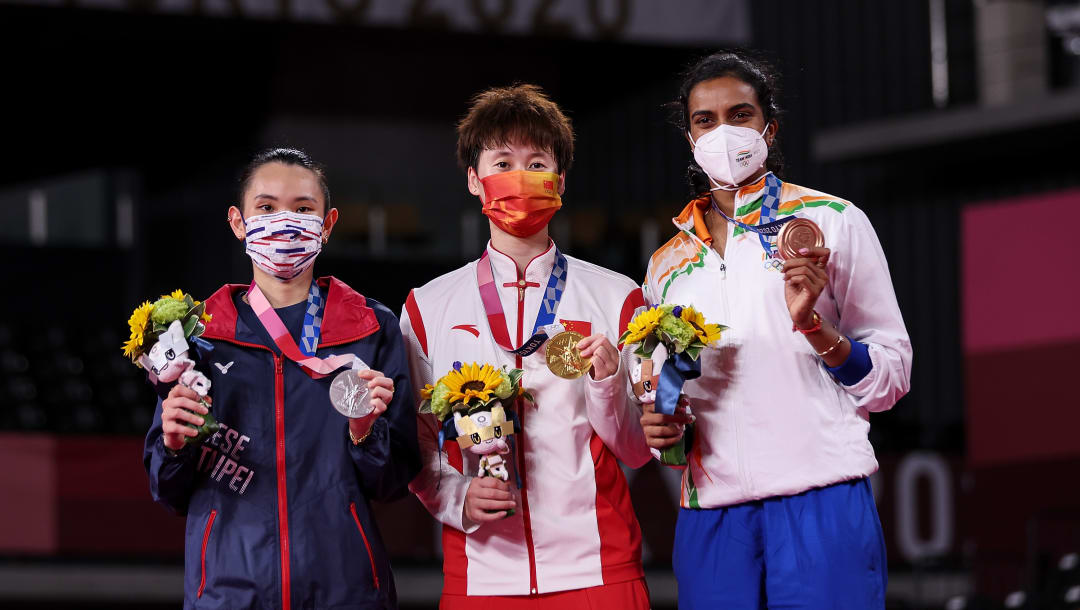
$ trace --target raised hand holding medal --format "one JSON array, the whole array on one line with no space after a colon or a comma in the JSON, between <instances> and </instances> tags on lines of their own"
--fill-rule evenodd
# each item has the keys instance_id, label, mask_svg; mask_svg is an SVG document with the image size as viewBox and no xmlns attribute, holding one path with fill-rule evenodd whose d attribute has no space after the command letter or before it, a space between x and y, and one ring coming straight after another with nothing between
<instances>
[{"instance_id":1,"label":"raised hand holding medal","mask_svg":"<svg viewBox=\"0 0 1080 610\"><path fill-rule=\"evenodd\" d=\"M325 358L319 358L315 356L321 329L322 311L324 301L317 283L313 282L310 289L302 337L303 348L299 347L254 281L248 291L248 300L258 318L284 356L295 362L316 378L324 377L345 366L351 367L339 373L331 384L329 393L331 403L338 412L353 420L376 417L385 410L393 395L393 382L370 367L354 354L332 355Z\"/></svg>"}]
</instances>

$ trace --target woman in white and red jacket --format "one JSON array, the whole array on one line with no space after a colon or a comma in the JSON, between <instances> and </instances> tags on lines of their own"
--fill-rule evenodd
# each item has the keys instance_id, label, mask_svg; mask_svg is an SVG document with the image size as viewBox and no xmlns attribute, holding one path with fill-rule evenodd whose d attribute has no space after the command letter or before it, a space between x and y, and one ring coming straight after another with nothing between
<instances>
[{"instance_id":1,"label":"woman in white and red jacket","mask_svg":"<svg viewBox=\"0 0 1080 610\"><path fill-rule=\"evenodd\" d=\"M424 470L409 486L434 516L443 522L444 582L441 609L579 608L583 607L645 609L649 606L640 557L641 535L618 460L637 468L651 459L635 406L628 401L626 376L614 343L636 307L644 303L639 289L631 279L560 253L548 236L547 223L561 204L565 175L572 159L573 136L568 119L537 87L522 85L481 93L459 126L458 158L468 174L468 190L480 198L490 222L491 239L482 258L411 291L401 315L402 331L410 346L410 367L417 390L446 374L456 360L524 369L522 383L535 401L519 400L515 408L521 430L515 430L516 450L511 460L510 485L496 478L475 478L478 457L449 439L439 448L437 420L421 414L418 429ZM563 379L548 369L543 346L532 352L519 346L536 346L536 330L552 322L585 336L578 345L593 364L590 371L577 379Z\"/></svg>"},{"instance_id":2,"label":"woman in white and red jacket","mask_svg":"<svg viewBox=\"0 0 1080 610\"><path fill-rule=\"evenodd\" d=\"M778 129L775 76L767 65L739 52L706 56L686 73L675 111L697 164L691 165L696 196L674 220L678 233L651 257L645 287L649 302L694 306L711 322L729 326L716 348L702 351L701 377L687 381L683 388L695 417L685 463L673 562L679 585L679 608L883 608L886 582L885 548L868 477L878 466L868 436L870 412L887 410L908 391L912 353L881 246L865 214L846 200L781 181L771 170L780 168L773 146ZM785 261L777 254L773 229L797 217L817 223L827 247L808 247ZM645 413L643 423L652 448L662 449L682 441L689 415Z\"/></svg>"}]
</instances>

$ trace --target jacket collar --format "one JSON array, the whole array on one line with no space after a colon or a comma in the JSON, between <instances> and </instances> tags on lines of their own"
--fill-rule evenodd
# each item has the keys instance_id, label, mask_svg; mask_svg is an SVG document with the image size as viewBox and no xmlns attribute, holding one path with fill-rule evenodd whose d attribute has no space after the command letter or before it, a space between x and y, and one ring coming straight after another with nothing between
<instances>
[{"instance_id":1,"label":"jacket collar","mask_svg":"<svg viewBox=\"0 0 1080 610\"><path fill-rule=\"evenodd\" d=\"M368 335L380 328L374 310L366 305L366 298L332 275L316 279L320 287L328 289L321 330L320 345L347 343ZM250 333L238 327L239 317L233 299L234 295L248 290L249 284L226 284L206 300L206 310L212 317L203 336L208 339L243 341Z\"/></svg>"},{"instance_id":2,"label":"jacket collar","mask_svg":"<svg viewBox=\"0 0 1080 610\"><path fill-rule=\"evenodd\" d=\"M527 264L524 274L524 281L531 283L538 283L542 286L546 286L554 265L556 248L554 242L549 240L548 248L543 252L535 257ZM487 248L488 258L491 262L494 277L500 287L505 283L516 282L520 279L518 275L517 265L510 256L499 251L489 242Z\"/></svg>"},{"instance_id":3,"label":"jacket collar","mask_svg":"<svg viewBox=\"0 0 1080 610\"><path fill-rule=\"evenodd\" d=\"M711 193L707 193L688 203L680 213L680 214L672 219L676 227L684 231L691 232L707 245L711 245L712 239L705 220L705 215L711 207L712 199ZM741 220L738 215L738 210L747 203L757 198L764 188L767 178L773 172L766 172L754 183L741 187L737 192L735 198L735 219Z\"/></svg>"}]
</instances>

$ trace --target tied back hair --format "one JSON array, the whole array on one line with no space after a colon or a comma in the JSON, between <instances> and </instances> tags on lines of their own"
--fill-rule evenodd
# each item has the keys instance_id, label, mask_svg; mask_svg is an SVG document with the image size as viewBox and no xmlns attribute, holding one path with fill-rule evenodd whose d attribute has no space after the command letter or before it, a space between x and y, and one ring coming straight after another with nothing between
<instances>
[{"instance_id":1,"label":"tied back hair","mask_svg":"<svg viewBox=\"0 0 1080 610\"><path fill-rule=\"evenodd\" d=\"M765 60L745 50L724 50L705 56L694 63L681 74L682 79L677 98L665 105L671 123L684 135L688 133L690 124L689 99L691 91L700 83L720 77L733 77L751 86L754 90L767 125L775 120L779 123L783 113L778 101L780 90L779 75L775 68ZM697 198L708 194L712 186L707 175L691 156L686 174L691 197ZM780 176L785 168L778 138L774 137L766 164L767 169Z\"/></svg>"}]
</instances>

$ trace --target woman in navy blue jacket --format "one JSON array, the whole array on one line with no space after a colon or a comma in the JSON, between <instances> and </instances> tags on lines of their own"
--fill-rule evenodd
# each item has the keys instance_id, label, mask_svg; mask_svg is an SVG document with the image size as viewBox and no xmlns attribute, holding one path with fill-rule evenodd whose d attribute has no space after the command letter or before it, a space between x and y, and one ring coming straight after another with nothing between
<instances>
[{"instance_id":1,"label":"woman in navy blue jacket","mask_svg":"<svg viewBox=\"0 0 1080 610\"><path fill-rule=\"evenodd\" d=\"M314 279L312 264L337 219L321 169L299 150L273 149L257 156L244 173L241 206L229 208L229 223L253 260L253 283L224 286L205 302L212 317L203 336L214 348L202 357L199 368L212 379L212 409L221 429L201 444L185 444L207 412L190 389L176 385L159 404L145 443L144 460L153 497L176 513L187 515L184 608L396 608L395 587L382 539L372 520L369 500L386 501L403 496L419 465L411 385L397 318L385 306L364 297L333 277ZM322 376L314 369L321 358L355 355L372 369L355 373L367 382L374 411L364 418L348 419L332 408L328 393L334 374Z\"/></svg>"}]
</instances>

